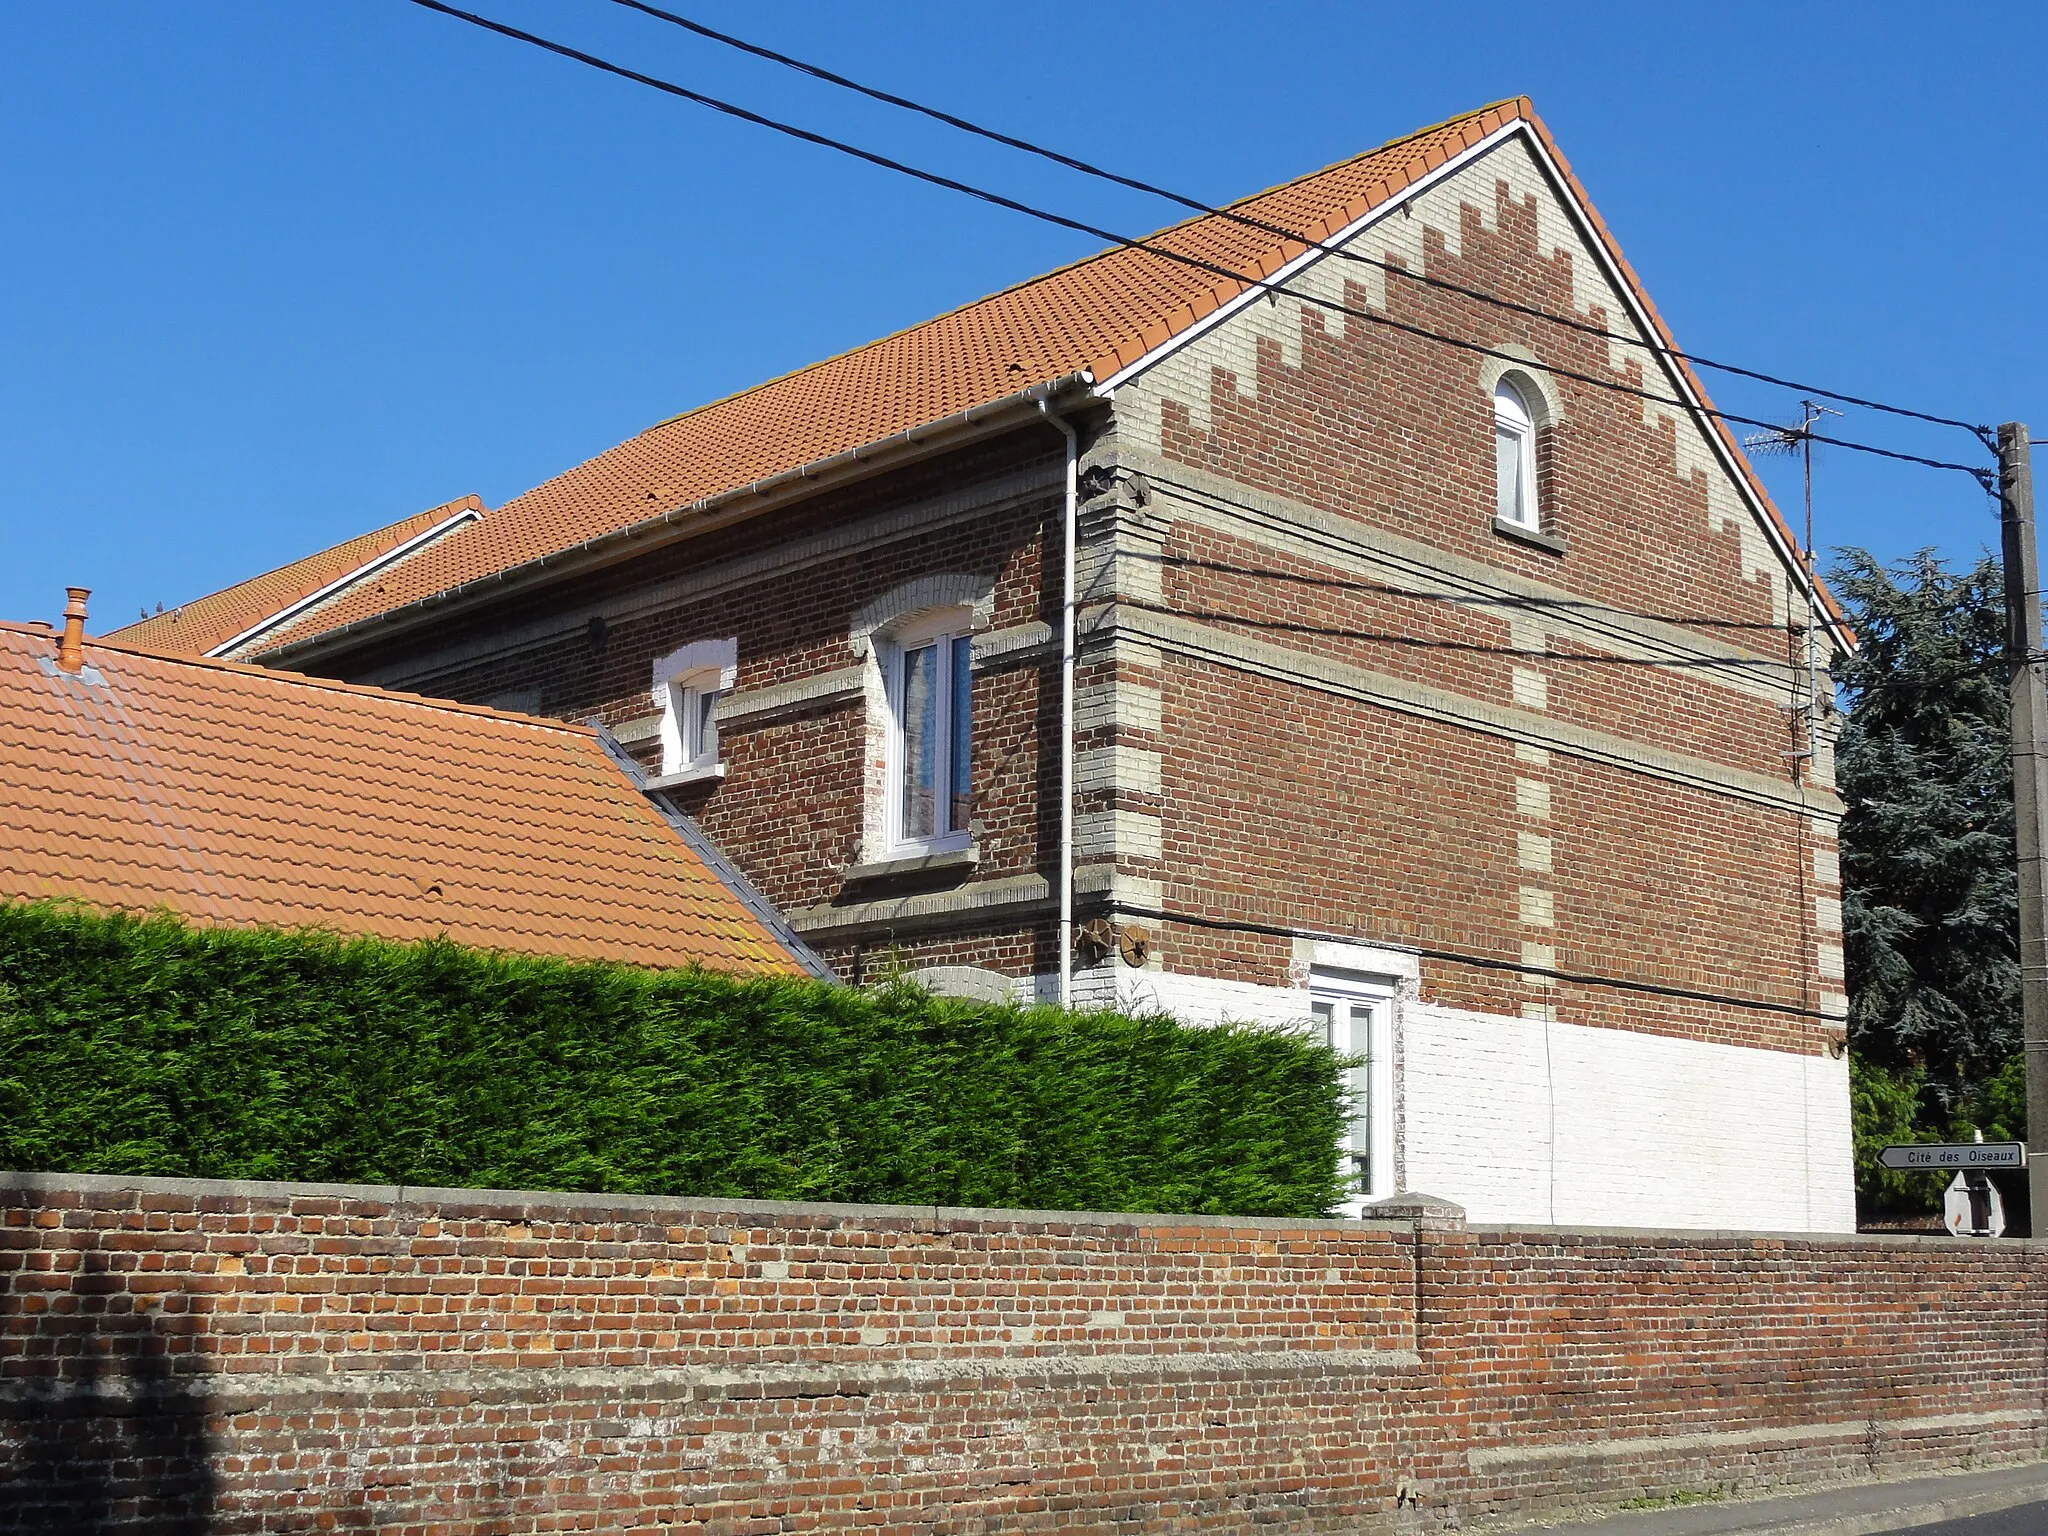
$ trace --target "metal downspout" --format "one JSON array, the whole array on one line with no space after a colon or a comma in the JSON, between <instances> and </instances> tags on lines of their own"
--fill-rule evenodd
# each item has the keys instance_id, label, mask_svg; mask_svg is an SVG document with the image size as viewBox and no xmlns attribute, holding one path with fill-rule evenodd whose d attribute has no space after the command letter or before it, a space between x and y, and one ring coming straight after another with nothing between
<instances>
[{"instance_id":1,"label":"metal downspout","mask_svg":"<svg viewBox=\"0 0 2048 1536\"><path fill-rule=\"evenodd\" d=\"M1060 776L1061 792L1059 882L1059 1006L1071 1007L1072 985L1074 856L1073 851L1073 800L1076 638L1076 562L1078 489L1078 433L1068 422L1051 412L1047 400L1038 401L1039 413L1066 437L1061 721L1060 744Z\"/></svg>"}]
</instances>

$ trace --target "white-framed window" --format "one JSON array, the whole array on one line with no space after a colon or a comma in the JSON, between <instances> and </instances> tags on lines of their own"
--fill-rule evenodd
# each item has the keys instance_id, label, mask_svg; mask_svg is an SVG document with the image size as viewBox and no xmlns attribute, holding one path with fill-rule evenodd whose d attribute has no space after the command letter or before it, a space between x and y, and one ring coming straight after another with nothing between
<instances>
[{"instance_id":1,"label":"white-framed window","mask_svg":"<svg viewBox=\"0 0 2048 1536\"><path fill-rule=\"evenodd\" d=\"M887 805L889 853L901 856L952 851L969 845L972 808L972 710L971 615L956 608L915 621L888 636L881 653L889 715Z\"/></svg>"},{"instance_id":2,"label":"white-framed window","mask_svg":"<svg viewBox=\"0 0 2048 1536\"><path fill-rule=\"evenodd\" d=\"M1365 1202L1395 1193L1392 1105L1392 1018L1396 991L1392 980L1318 968L1310 976L1311 1015L1325 1042L1340 1055L1358 1060L1345 1074L1344 1086L1352 1114L1340 1139L1341 1172L1351 1186L1346 1212L1356 1215Z\"/></svg>"},{"instance_id":3,"label":"white-framed window","mask_svg":"<svg viewBox=\"0 0 2048 1536\"><path fill-rule=\"evenodd\" d=\"M662 733L662 774L669 775L707 766L717 759L716 707L721 694L715 675L699 675L687 681L671 682Z\"/></svg>"},{"instance_id":4,"label":"white-framed window","mask_svg":"<svg viewBox=\"0 0 2048 1536\"><path fill-rule=\"evenodd\" d=\"M721 773L716 717L719 698L732 686L736 676L736 639L692 642L654 663L652 700L661 711L659 738L661 752L660 781L682 782Z\"/></svg>"},{"instance_id":5,"label":"white-framed window","mask_svg":"<svg viewBox=\"0 0 2048 1536\"><path fill-rule=\"evenodd\" d=\"M1516 384L1504 378L1495 387L1493 396L1495 425L1497 514L1500 521L1517 527L1541 531L1541 517L1538 503L1536 461L1536 424L1526 396Z\"/></svg>"}]
</instances>

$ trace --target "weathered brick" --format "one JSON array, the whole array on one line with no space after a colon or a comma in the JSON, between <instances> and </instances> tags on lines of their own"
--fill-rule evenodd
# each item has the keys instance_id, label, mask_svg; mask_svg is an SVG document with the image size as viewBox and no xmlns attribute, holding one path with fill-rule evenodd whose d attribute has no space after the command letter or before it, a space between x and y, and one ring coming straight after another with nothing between
<instances>
[{"instance_id":1,"label":"weathered brick","mask_svg":"<svg viewBox=\"0 0 2048 1536\"><path fill-rule=\"evenodd\" d=\"M0 1399L15 1478L0 1529L146 1530L195 1509L224 1529L348 1522L367 1506L394 1527L484 1521L508 1533L781 1523L905 1534L974 1523L1032 1532L1145 1516L1192 1530L1344 1531L1390 1513L1404 1484L1435 1518L1464 1520L1701 1487L1759 1488L2040 1455L2048 1275L2034 1244L1512 1229L1423 1233L1345 1223L830 1212L793 1206L734 1226L714 1207L633 1211L634 1197L527 1210L578 1263L536 1267L502 1225L334 1198L316 1215L279 1188L243 1273L108 1272L119 1230L100 1233L76 1266L0 1275ZM478 1312L460 1328L415 1304L449 1258L463 1264ZM151 1200L211 1241L235 1220L203 1189ZM367 1275L316 1242L336 1218L389 1252L389 1266ZM311 1288L282 1305L254 1268L268 1259ZM33 1223L41 1198L0 1194L19 1230L70 1239Z\"/></svg>"}]
</instances>

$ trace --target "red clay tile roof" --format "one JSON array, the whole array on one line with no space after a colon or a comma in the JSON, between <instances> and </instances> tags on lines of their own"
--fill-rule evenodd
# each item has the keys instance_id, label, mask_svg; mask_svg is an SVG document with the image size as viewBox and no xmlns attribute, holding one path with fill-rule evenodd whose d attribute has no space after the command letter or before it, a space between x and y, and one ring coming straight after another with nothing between
<instances>
[{"instance_id":1,"label":"red clay tile roof","mask_svg":"<svg viewBox=\"0 0 2048 1536\"><path fill-rule=\"evenodd\" d=\"M1249 287L1152 252L1118 248L1092 256L903 331L666 421L492 511L365 584L342 593L266 635L248 654L262 654L528 564L596 538L798 468L1083 372L1101 381L1192 326ZM1400 195L1419 180L1508 123L1526 122L1557 152L1527 98L1515 98L1453 119L1231 205L1236 211L1321 241ZM1202 215L1148 238L1149 243L1264 278L1310 248L1306 241L1282 241L1231 219ZM1633 284L1618 248L1596 218L1596 229ZM1782 530L1784 524L1752 475L1751 486Z\"/></svg>"},{"instance_id":2,"label":"red clay tile roof","mask_svg":"<svg viewBox=\"0 0 2048 1536\"><path fill-rule=\"evenodd\" d=\"M637 522L1080 372L1103 378L1243 292L1244 286L1150 252L1117 249L1090 257L927 322L666 421L502 506L387 573L374 588L350 592L266 638L265 647L283 645L515 567ZM1528 110L1525 102L1507 102L1463 116L1238 203L1241 212L1324 238ZM1228 220L1207 215L1149 238L1156 244L1264 277L1304 249Z\"/></svg>"},{"instance_id":3,"label":"red clay tile roof","mask_svg":"<svg viewBox=\"0 0 2048 1536\"><path fill-rule=\"evenodd\" d=\"M462 511L483 512L482 502L472 495L419 513L212 594L108 632L107 640L181 654L201 655L263 620L301 601Z\"/></svg>"},{"instance_id":4,"label":"red clay tile roof","mask_svg":"<svg viewBox=\"0 0 2048 1536\"><path fill-rule=\"evenodd\" d=\"M741 974L801 974L799 963L707 868L585 728L218 661L171 657L96 640L86 644L87 674L54 671L55 638L43 629L0 624L0 900L71 897L103 909L170 909L202 925L314 927L407 941L438 935L486 949L670 967L693 963Z\"/></svg>"}]
</instances>

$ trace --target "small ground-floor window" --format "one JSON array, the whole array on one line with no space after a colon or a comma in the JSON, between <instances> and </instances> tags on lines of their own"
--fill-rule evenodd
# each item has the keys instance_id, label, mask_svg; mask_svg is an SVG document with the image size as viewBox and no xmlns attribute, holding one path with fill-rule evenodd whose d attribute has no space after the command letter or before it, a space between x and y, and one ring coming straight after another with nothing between
<instances>
[{"instance_id":1,"label":"small ground-floor window","mask_svg":"<svg viewBox=\"0 0 2048 1536\"><path fill-rule=\"evenodd\" d=\"M1354 1059L1344 1081L1352 1112L1341 1143L1342 1169L1353 1189L1346 1210L1354 1215L1363 1202L1395 1193L1392 1109L1392 1016L1395 992L1393 981L1349 972L1317 969L1311 977L1311 1013L1326 1042L1341 1055Z\"/></svg>"}]
</instances>

